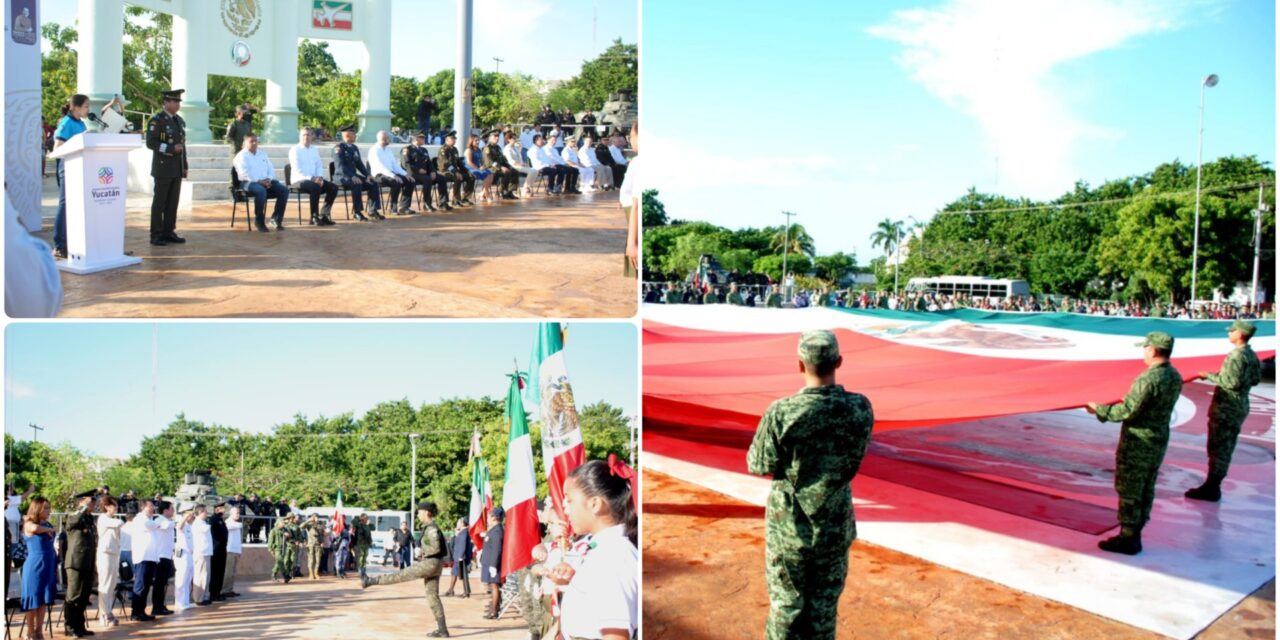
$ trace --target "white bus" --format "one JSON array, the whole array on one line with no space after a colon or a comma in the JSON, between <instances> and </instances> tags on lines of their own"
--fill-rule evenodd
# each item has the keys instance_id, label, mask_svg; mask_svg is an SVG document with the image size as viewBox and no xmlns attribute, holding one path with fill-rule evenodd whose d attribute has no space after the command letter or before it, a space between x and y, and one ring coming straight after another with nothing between
<instances>
[{"instance_id":1,"label":"white bus","mask_svg":"<svg viewBox=\"0 0 1280 640\"><path fill-rule=\"evenodd\" d=\"M979 298L1007 298L1030 295L1029 285L1025 280L997 279L978 276L941 276L935 277L910 279L907 286L908 291L924 291L948 296L958 294Z\"/></svg>"}]
</instances>

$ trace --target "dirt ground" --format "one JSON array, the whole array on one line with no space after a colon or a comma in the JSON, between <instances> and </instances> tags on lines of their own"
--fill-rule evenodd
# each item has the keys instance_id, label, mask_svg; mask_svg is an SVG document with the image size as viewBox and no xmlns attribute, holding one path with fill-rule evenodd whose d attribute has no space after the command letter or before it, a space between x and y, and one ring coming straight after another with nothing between
<instances>
[{"instance_id":1,"label":"dirt ground","mask_svg":"<svg viewBox=\"0 0 1280 640\"><path fill-rule=\"evenodd\" d=\"M388 217L387 221L367 223L346 220L340 196L334 207L335 227L316 227L298 223L297 202L290 200L283 233L247 231L243 204L233 229L230 203L197 206L190 214L179 212L178 232L188 243L155 248L149 244L149 198L130 198L127 210L125 251L144 259L141 265L88 275L62 274L65 296L62 317L632 317L636 309L637 282L622 275L626 226L614 192L576 196L531 198L457 209L451 212ZM58 192L51 178L45 181L45 230L38 235L50 242Z\"/></svg>"},{"instance_id":2,"label":"dirt ground","mask_svg":"<svg viewBox=\"0 0 1280 640\"><path fill-rule=\"evenodd\" d=\"M692 640L761 637L769 606L762 577L764 548L763 509L650 470L645 471L643 494L643 625L646 640ZM859 540L850 551L849 577L839 607L839 638L976 638L1147 639L1161 636ZM1274 578L1197 636L1208 639L1276 637Z\"/></svg>"},{"instance_id":3,"label":"dirt ground","mask_svg":"<svg viewBox=\"0 0 1280 640\"><path fill-rule=\"evenodd\" d=\"M420 638L436 627L424 598L422 581L414 581L362 590L357 578L340 579L326 576L317 581L298 578L286 585L262 579L252 582L237 580L236 589L242 596L160 618L153 622L133 622L123 619L117 627L102 629L92 620L89 628L104 640L120 638L161 638L175 640L211 640L227 638L256 638L266 640L312 638L355 640L397 638ZM482 619L484 600L478 596L480 587L478 575L472 575L472 598L442 598L451 637L485 640L526 640L529 636L526 624L513 607L498 621ZM62 637L62 629L55 623L53 635L44 634L50 640ZM13 619L12 636L17 639L20 614ZM96 616L96 608L89 606L88 616ZM384 570L370 568L372 576ZM442 591L449 585L446 577L442 585ZM172 584L168 598L172 604Z\"/></svg>"}]
</instances>

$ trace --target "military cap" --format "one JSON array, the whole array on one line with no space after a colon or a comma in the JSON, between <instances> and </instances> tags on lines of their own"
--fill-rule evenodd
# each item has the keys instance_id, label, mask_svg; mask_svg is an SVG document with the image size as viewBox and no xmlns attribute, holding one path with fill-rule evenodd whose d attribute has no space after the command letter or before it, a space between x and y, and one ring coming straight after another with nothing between
<instances>
[{"instance_id":1,"label":"military cap","mask_svg":"<svg viewBox=\"0 0 1280 640\"><path fill-rule=\"evenodd\" d=\"M1238 331L1247 337L1252 337L1256 331L1256 326L1252 323L1242 319L1235 319L1228 328L1227 331Z\"/></svg>"},{"instance_id":2,"label":"military cap","mask_svg":"<svg viewBox=\"0 0 1280 640\"><path fill-rule=\"evenodd\" d=\"M800 359L809 364L817 366L833 363L840 357L839 346L836 337L831 331L823 330L804 332L800 338L797 352Z\"/></svg>"},{"instance_id":3,"label":"military cap","mask_svg":"<svg viewBox=\"0 0 1280 640\"><path fill-rule=\"evenodd\" d=\"M425 130L420 129L413 132L413 137L418 138L424 138L428 135Z\"/></svg>"},{"instance_id":4,"label":"military cap","mask_svg":"<svg viewBox=\"0 0 1280 640\"><path fill-rule=\"evenodd\" d=\"M1141 347L1151 346L1166 350L1172 350L1174 345L1174 339L1170 334L1160 331L1154 331L1147 334L1144 340L1136 346L1143 346Z\"/></svg>"},{"instance_id":5,"label":"military cap","mask_svg":"<svg viewBox=\"0 0 1280 640\"><path fill-rule=\"evenodd\" d=\"M186 91L183 89L172 89L162 93L163 99L168 100L175 100L182 101L182 95Z\"/></svg>"},{"instance_id":6,"label":"military cap","mask_svg":"<svg viewBox=\"0 0 1280 640\"><path fill-rule=\"evenodd\" d=\"M457 132L452 130L448 132L447 132L445 136L445 138L456 138L457 136Z\"/></svg>"},{"instance_id":7,"label":"military cap","mask_svg":"<svg viewBox=\"0 0 1280 640\"><path fill-rule=\"evenodd\" d=\"M417 510L423 510L427 511L433 515L433 516L439 512L435 503L430 501L425 501L418 503Z\"/></svg>"},{"instance_id":8,"label":"military cap","mask_svg":"<svg viewBox=\"0 0 1280 640\"><path fill-rule=\"evenodd\" d=\"M93 497L97 495L99 490L93 489L79 493L74 495L73 498L77 499L81 499L89 497Z\"/></svg>"},{"instance_id":9,"label":"military cap","mask_svg":"<svg viewBox=\"0 0 1280 640\"><path fill-rule=\"evenodd\" d=\"M193 502L184 502L177 508L178 513L185 514L194 511L197 505Z\"/></svg>"},{"instance_id":10,"label":"military cap","mask_svg":"<svg viewBox=\"0 0 1280 640\"><path fill-rule=\"evenodd\" d=\"M339 132L355 131L356 129L355 125L351 124L348 124L343 126L338 129Z\"/></svg>"}]
</instances>

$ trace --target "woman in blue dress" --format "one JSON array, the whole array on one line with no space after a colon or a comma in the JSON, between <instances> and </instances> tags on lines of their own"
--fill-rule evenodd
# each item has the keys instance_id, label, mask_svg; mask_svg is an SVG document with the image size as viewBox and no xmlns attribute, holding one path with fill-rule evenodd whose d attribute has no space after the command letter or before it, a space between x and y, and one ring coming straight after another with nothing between
<instances>
[{"instance_id":1,"label":"woman in blue dress","mask_svg":"<svg viewBox=\"0 0 1280 640\"><path fill-rule=\"evenodd\" d=\"M53 148L56 149L74 137L85 132L88 128L83 121L88 115L90 108L89 96L75 93L62 108L62 116L55 130ZM58 158L56 166L57 182L59 186L59 204L55 221L54 234L55 256L63 259L67 258L66 215L66 190L64 164L62 160Z\"/></svg>"},{"instance_id":2,"label":"woman in blue dress","mask_svg":"<svg viewBox=\"0 0 1280 640\"><path fill-rule=\"evenodd\" d=\"M469 137L465 157L465 164L476 181L483 183L483 194L479 200L493 202L491 188L494 172L483 168L482 154L477 137L473 135Z\"/></svg>"},{"instance_id":3,"label":"woman in blue dress","mask_svg":"<svg viewBox=\"0 0 1280 640\"><path fill-rule=\"evenodd\" d=\"M42 497L34 497L23 520L22 533L27 549L27 556L22 568L21 610L25 612L28 640L44 640L42 629L46 605L54 603L57 589L56 579L57 563L53 542L56 531L48 522L51 512L48 500Z\"/></svg>"}]
</instances>

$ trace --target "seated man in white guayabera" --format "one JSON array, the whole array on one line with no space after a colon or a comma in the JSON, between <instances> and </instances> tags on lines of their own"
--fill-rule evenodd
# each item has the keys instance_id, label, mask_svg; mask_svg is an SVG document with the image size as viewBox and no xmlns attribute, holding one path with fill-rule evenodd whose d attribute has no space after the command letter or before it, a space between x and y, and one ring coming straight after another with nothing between
<instances>
[{"instance_id":1,"label":"seated man in white guayabera","mask_svg":"<svg viewBox=\"0 0 1280 640\"><path fill-rule=\"evenodd\" d=\"M390 140L386 131L379 130L377 134L377 142L369 151L368 166L372 179L379 184L390 187L389 201L394 214L405 215L417 213L411 208L413 194L416 183L401 166L394 152L389 146Z\"/></svg>"},{"instance_id":2,"label":"seated man in white guayabera","mask_svg":"<svg viewBox=\"0 0 1280 640\"><path fill-rule=\"evenodd\" d=\"M580 161L579 152L577 142L574 137L569 137L561 151L561 156L566 165L578 172L580 182L587 193L594 192L593 184L595 180L594 171L591 166L585 164Z\"/></svg>"},{"instance_id":3,"label":"seated man in white guayabera","mask_svg":"<svg viewBox=\"0 0 1280 640\"><path fill-rule=\"evenodd\" d=\"M530 194L531 187L538 174L531 167L524 148L514 132L508 131L504 134L505 142L503 149L503 153L509 163L525 177L521 191L521 195L527 198Z\"/></svg>"},{"instance_id":4,"label":"seated man in white guayabera","mask_svg":"<svg viewBox=\"0 0 1280 640\"><path fill-rule=\"evenodd\" d=\"M255 225L260 232L268 232L264 217L266 202L269 196L276 200L272 221L277 231L283 231L283 220L289 194L288 188L276 179L273 165L265 152L259 150L257 136L251 133L246 135L243 143L244 147L233 159L233 165L242 186L255 201Z\"/></svg>"},{"instance_id":5,"label":"seated man in white guayabera","mask_svg":"<svg viewBox=\"0 0 1280 640\"><path fill-rule=\"evenodd\" d=\"M336 224L331 219L331 210L339 191L338 185L326 179L327 172L316 148L311 144L314 134L310 128L302 128L299 133L299 143L289 149L289 159L293 182L292 186L307 194L310 200L310 220L312 225L329 226ZM323 208L318 207L321 193L326 197Z\"/></svg>"},{"instance_id":6,"label":"seated man in white guayabera","mask_svg":"<svg viewBox=\"0 0 1280 640\"><path fill-rule=\"evenodd\" d=\"M592 180L588 187L596 189L606 190L614 188L612 170L602 164L597 157L591 136L589 135L583 138L583 143L578 152L579 163L590 170L592 174Z\"/></svg>"}]
</instances>

